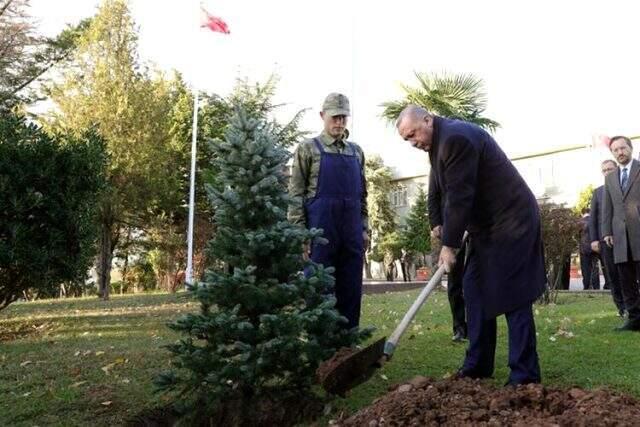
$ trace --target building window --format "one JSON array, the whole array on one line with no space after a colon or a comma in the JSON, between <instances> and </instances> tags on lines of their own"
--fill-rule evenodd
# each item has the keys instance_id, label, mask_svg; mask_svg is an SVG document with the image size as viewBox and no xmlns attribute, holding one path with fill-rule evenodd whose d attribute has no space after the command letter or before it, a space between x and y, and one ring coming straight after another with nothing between
<instances>
[{"instance_id":1,"label":"building window","mask_svg":"<svg viewBox=\"0 0 640 427\"><path fill-rule=\"evenodd\" d=\"M392 205L396 208L400 207L404 207L408 205L407 192L407 188L404 186L399 186L393 190L391 194L391 201Z\"/></svg>"}]
</instances>

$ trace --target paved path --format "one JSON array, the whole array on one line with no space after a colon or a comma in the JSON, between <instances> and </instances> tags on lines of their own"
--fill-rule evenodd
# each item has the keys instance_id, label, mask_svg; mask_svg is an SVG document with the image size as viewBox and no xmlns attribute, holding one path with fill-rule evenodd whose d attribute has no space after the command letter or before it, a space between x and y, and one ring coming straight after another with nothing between
<instances>
[{"instance_id":1,"label":"paved path","mask_svg":"<svg viewBox=\"0 0 640 427\"><path fill-rule=\"evenodd\" d=\"M410 290L424 287L427 282L409 282L395 281L391 282L387 281L369 281L365 280L363 284L363 292L366 294L374 294L388 292L394 292ZM609 293L609 290L591 290L585 291L583 290L582 279L570 279L570 287L568 291L560 291L563 292L576 292ZM601 276L601 285L604 284L604 278ZM446 280L442 282L446 285Z\"/></svg>"}]
</instances>

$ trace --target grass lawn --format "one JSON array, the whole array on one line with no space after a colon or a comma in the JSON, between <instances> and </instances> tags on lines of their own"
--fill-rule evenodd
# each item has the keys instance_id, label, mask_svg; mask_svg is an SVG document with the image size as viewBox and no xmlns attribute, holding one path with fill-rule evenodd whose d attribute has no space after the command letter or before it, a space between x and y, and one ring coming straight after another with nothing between
<instances>
[{"instance_id":1,"label":"grass lawn","mask_svg":"<svg viewBox=\"0 0 640 427\"><path fill-rule=\"evenodd\" d=\"M95 426L118 425L141 410L160 403L151 383L153 376L168 366L167 352L159 347L178 338L164 324L187 311L197 310L197 305L182 295L149 294L143 295L115 297L107 303L94 299L56 300L14 304L0 313L0 425L89 425ZM621 324L609 295L562 294L556 306L535 306L539 349L544 384L555 386L576 385L587 388L606 386L640 397L640 333L613 333L612 328ZM452 343L449 310L445 292L436 292L427 302L401 341L392 360L367 383L358 387L345 399L338 399L334 405L337 411L352 411L367 404L384 393L389 385L419 375L441 378L456 371L463 357L465 345ZM378 326L377 336L389 335L419 291L364 296L362 324ZM495 382L501 385L507 379L506 325L501 317L498 328Z\"/></svg>"}]
</instances>

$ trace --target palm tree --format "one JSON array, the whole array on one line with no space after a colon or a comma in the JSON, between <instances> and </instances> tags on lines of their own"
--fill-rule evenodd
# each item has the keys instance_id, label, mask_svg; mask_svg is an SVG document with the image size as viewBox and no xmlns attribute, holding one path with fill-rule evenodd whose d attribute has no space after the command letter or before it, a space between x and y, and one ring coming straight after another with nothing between
<instances>
[{"instance_id":1,"label":"palm tree","mask_svg":"<svg viewBox=\"0 0 640 427\"><path fill-rule=\"evenodd\" d=\"M401 86L406 95L402 100L385 102L381 105L384 109L381 116L391 122L395 121L404 107L411 103L421 106L438 115L470 122L490 131L493 131L501 125L497 122L482 116L486 108L486 95L483 88L483 81L470 74L431 74L414 72L419 82L418 88L402 84Z\"/></svg>"}]
</instances>

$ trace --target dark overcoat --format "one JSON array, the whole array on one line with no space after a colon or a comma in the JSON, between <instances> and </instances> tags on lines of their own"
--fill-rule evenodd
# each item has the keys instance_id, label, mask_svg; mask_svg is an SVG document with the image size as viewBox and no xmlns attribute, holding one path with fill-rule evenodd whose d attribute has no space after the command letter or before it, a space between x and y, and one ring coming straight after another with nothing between
<instances>
[{"instance_id":1,"label":"dark overcoat","mask_svg":"<svg viewBox=\"0 0 640 427\"><path fill-rule=\"evenodd\" d=\"M459 249L465 229L469 231L471 248L469 255L478 269L478 294L485 318L491 318L532 303L544 292L546 281L539 209L535 197L521 176L502 150L488 133L476 125L461 121L435 117L433 139L430 155L432 169L438 186L445 196L442 214L442 241L445 245Z\"/></svg>"}]
</instances>

